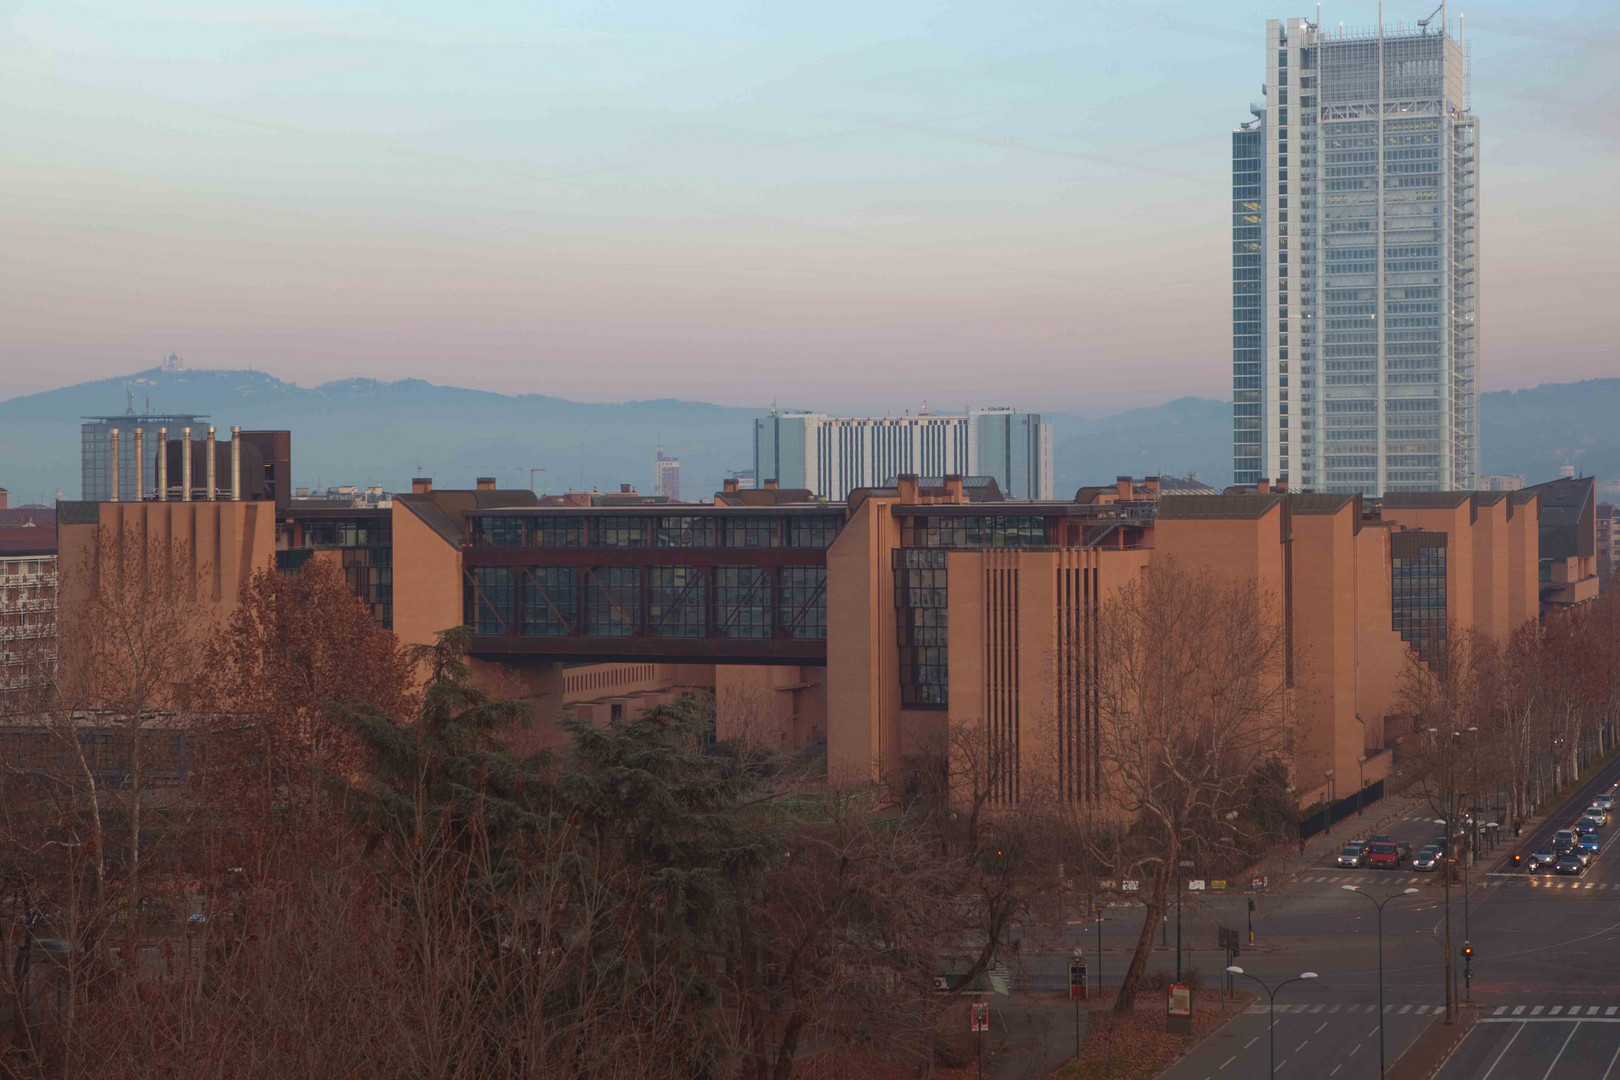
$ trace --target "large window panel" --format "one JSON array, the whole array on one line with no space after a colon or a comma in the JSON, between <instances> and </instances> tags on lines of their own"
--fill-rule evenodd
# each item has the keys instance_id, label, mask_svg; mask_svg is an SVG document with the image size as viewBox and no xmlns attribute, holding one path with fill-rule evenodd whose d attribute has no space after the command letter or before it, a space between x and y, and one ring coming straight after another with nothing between
<instances>
[{"instance_id":1,"label":"large window panel","mask_svg":"<svg viewBox=\"0 0 1620 1080\"><path fill-rule=\"evenodd\" d=\"M780 585L778 595L778 625L787 636L798 639L825 639L827 635L826 608L826 568L822 566L787 566L780 569Z\"/></svg>"},{"instance_id":2,"label":"large window panel","mask_svg":"<svg viewBox=\"0 0 1620 1080\"><path fill-rule=\"evenodd\" d=\"M633 567L604 567L590 571L586 587L586 603L585 622L587 635L615 637L632 635L640 625L641 585L641 570Z\"/></svg>"},{"instance_id":3,"label":"large window panel","mask_svg":"<svg viewBox=\"0 0 1620 1080\"><path fill-rule=\"evenodd\" d=\"M499 635L508 633L513 624L515 601L514 569L510 567L493 567L482 566L471 568L468 620L478 635Z\"/></svg>"},{"instance_id":4,"label":"large window panel","mask_svg":"<svg viewBox=\"0 0 1620 1080\"><path fill-rule=\"evenodd\" d=\"M704 636L706 626L707 592L705 571L700 567L669 566L649 568L648 599L648 624L650 632L659 637L694 638Z\"/></svg>"},{"instance_id":5,"label":"large window panel","mask_svg":"<svg viewBox=\"0 0 1620 1080\"><path fill-rule=\"evenodd\" d=\"M523 572L523 634L533 636L570 636L578 633L577 573L573 567L530 567Z\"/></svg>"},{"instance_id":6,"label":"large window panel","mask_svg":"<svg viewBox=\"0 0 1620 1080\"><path fill-rule=\"evenodd\" d=\"M716 629L720 636L728 638L768 638L772 636L772 601L769 572L765 568L749 566L723 566L715 568L714 575Z\"/></svg>"}]
</instances>

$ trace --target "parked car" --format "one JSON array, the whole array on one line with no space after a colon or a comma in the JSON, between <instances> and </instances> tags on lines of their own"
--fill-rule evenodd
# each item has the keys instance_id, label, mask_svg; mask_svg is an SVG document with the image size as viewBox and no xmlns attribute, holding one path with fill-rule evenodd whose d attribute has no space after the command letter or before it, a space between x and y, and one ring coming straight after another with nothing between
<instances>
[{"instance_id":1,"label":"parked car","mask_svg":"<svg viewBox=\"0 0 1620 1080\"><path fill-rule=\"evenodd\" d=\"M1425 845L1411 863L1413 871L1433 871L1443 856L1433 845Z\"/></svg>"},{"instance_id":2,"label":"parked car","mask_svg":"<svg viewBox=\"0 0 1620 1080\"><path fill-rule=\"evenodd\" d=\"M1554 866L1555 871L1560 874L1573 875L1579 875L1585 869L1585 863L1573 853L1565 853L1558 856Z\"/></svg>"},{"instance_id":3,"label":"parked car","mask_svg":"<svg viewBox=\"0 0 1620 1080\"><path fill-rule=\"evenodd\" d=\"M1552 867L1555 863L1559 853L1549 846L1544 846L1534 851L1529 857L1529 869L1533 871Z\"/></svg>"},{"instance_id":4,"label":"parked car","mask_svg":"<svg viewBox=\"0 0 1620 1080\"><path fill-rule=\"evenodd\" d=\"M1363 866L1365 843L1361 841L1352 841L1346 845L1337 857L1337 865L1341 867L1357 868Z\"/></svg>"},{"instance_id":5,"label":"parked car","mask_svg":"<svg viewBox=\"0 0 1620 1080\"><path fill-rule=\"evenodd\" d=\"M1398 845L1390 841L1376 842L1369 841L1366 847L1366 859L1368 867L1394 869L1399 868L1405 857Z\"/></svg>"}]
</instances>

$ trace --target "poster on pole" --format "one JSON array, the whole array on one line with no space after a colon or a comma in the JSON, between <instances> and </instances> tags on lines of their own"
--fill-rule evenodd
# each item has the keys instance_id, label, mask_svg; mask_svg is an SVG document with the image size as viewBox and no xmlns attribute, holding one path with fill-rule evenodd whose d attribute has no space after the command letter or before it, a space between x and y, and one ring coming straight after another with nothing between
<instances>
[{"instance_id":1,"label":"poster on pole","mask_svg":"<svg viewBox=\"0 0 1620 1080\"><path fill-rule=\"evenodd\" d=\"M1171 1016L1190 1016L1192 1011L1191 1000L1191 989L1189 984L1179 983L1171 983L1168 989L1169 995L1168 1010Z\"/></svg>"},{"instance_id":2,"label":"poster on pole","mask_svg":"<svg viewBox=\"0 0 1620 1080\"><path fill-rule=\"evenodd\" d=\"M972 1003L970 1031L975 1032L984 1032L989 1030L989 1011L990 1007L988 1003Z\"/></svg>"}]
</instances>

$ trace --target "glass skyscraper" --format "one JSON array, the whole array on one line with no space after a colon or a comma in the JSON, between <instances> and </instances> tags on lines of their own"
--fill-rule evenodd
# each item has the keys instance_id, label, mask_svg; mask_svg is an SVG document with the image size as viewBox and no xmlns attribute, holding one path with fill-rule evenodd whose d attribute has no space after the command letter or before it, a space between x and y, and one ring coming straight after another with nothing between
<instances>
[{"instance_id":1,"label":"glass skyscraper","mask_svg":"<svg viewBox=\"0 0 1620 1080\"><path fill-rule=\"evenodd\" d=\"M1467 57L1438 14L1430 23L1368 31L1325 30L1301 18L1267 23L1265 99L1249 107L1254 118L1233 133L1233 276L1234 470L1237 484L1284 479L1292 488L1377 495L1387 491L1468 489L1478 485L1477 258L1477 122L1467 106Z\"/></svg>"}]
</instances>

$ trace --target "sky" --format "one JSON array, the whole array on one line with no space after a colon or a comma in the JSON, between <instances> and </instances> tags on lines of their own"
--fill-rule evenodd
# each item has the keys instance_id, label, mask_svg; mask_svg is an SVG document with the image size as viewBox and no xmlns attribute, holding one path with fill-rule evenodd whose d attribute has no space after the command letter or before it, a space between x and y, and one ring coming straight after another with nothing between
<instances>
[{"instance_id":1,"label":"sky","mask_svg":"<svg viewBox=\"0 0 1620 1080\"><path fill-rule=\"evenodd\" d=\"M860 411L1000 405L1096 414L1184 395L1230 394L1229 136L1263 81L1265 19L1315 15L1315 6L1238 2L685 2L278 3L0 0L0 398L152 367L173 350L191 367L257 368L306 385L348 376L401 377L594 401L663 397ZM1619 290L1620 4L1581 0L1452 5L1471 53L1472 105L1481 118L1482 356L1484 390L1620 374L1612 312ZM1325 25L1373 26L1376 3L1325 4ZM1390 2L1386 24L1423 19L1431 4Z\"/></svg>"}]
</instances>

